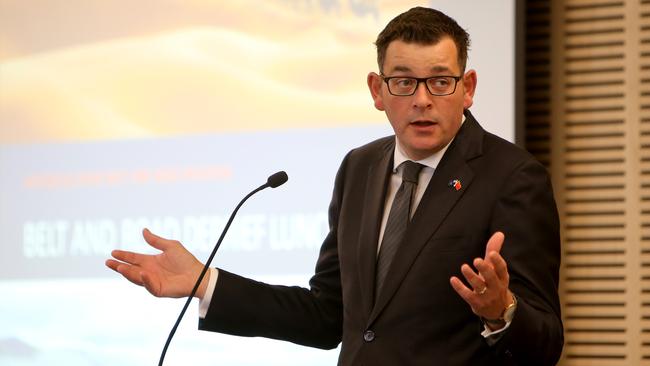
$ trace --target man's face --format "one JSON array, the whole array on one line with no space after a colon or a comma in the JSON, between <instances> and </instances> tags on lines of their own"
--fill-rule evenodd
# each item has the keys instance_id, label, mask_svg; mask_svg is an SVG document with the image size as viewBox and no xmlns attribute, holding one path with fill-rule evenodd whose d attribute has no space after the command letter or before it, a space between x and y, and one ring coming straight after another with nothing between
<instances>
[{"instance_id":1,"label":"man's face","mask_svg":"<svg viewBox=\"0 0 650 366\"><path fill-rule=\"evenodd\" d=\"M440 150L452 140L460 128L463 110L472 106L477 74L471 69L460 80L453 94L444 96L433 96L427 89L425 84L421 82L413 96L395 96L390 94L387 85L377 73L368 74L368 83L376 108L385 112L404 151L411 159L418 160L425 158ZM425 78L435 76L461 76L458 62L456 45L451 38L445 37L435 44L427 45L408 43L398 40L391 42L387 48L383 68L383 72L385 77L402 76Z\"/></svg>"}]
</instances>

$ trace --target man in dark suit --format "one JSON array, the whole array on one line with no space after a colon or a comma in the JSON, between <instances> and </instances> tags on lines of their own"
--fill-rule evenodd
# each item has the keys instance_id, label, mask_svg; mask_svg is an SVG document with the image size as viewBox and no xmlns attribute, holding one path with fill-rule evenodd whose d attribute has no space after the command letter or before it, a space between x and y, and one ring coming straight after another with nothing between
<instances>
[{"instance_id":1,"label":"man in dark suit","mask_svg":"<svg viewBox=\"0 0 650 366\"><path fill-rule=\"evenodd\" d=\"M264 284L213 268L198 290L202 308L201 329L246 336L262 336L322 348L333 348L342 342L339 365L555 365L564 343L557 290L560 252L558 216L546 170L527 153L482 129L470 112L478 75L473 70L465 71L469 36L452 18L432 9L414 8L392 20L377 38L379 73L369 73L367 81L376 108L385 112L396 134L348 152L339 170L329 211L330 231L323 244L309 289ZM157 296L188 296L202 265L179 244L144 231L146 241L164 252L154 256L115 250L107 265Z\"/></svg>"}]
</instances>

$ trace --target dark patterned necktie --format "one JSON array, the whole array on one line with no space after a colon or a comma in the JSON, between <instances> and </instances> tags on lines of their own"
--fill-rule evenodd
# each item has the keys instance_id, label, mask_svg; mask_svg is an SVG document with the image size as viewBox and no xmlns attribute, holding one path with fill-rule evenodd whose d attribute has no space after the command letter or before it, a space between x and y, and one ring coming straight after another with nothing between
<instances>
[{"instance_id":1,"label":"dark patterned necktie","mask_svg":"<svg viewBox=\"0 0 650 366\"><path fill-rule=\"evenodd\" d=\"M377 261L376 271L375 298L377 298L387 275L393 259L398 250L403 239L410 219L411 206L415 190L417 185L419 172L423 167L423 165L410 161L405 161L403 164L402 178L402 182L396 194L392 204L382 240Z\"/></svg>"}]
</instances>

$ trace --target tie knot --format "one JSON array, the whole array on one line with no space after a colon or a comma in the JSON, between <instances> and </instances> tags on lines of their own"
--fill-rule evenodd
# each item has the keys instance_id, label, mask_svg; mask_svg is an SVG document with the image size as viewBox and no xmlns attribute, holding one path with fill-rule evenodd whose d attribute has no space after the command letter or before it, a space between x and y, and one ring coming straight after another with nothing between
<instances>
[{"instance_id":1,"label":"tie knot","mask_svg":"<svg viewBox=\"0 0 650 366\"><path fill-rule=\"evenodd\" d=\"M402 181L407 181L411 183L417 184L418 178L419 173L424 166L421 164L408 160L403 163Z\"/></svg>"}]
</instances>

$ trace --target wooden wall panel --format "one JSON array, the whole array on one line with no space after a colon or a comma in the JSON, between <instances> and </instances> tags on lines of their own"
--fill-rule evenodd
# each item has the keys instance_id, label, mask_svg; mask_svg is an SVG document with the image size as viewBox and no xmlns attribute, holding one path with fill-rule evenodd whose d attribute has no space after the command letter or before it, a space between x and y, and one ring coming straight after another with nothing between
<instances>
[{"instance_id":1,"label":"wooden wall panel","mask_svg":"<svg viewBox=\"0 0 650 366\"><path fill-rule=\"evenodd\" d=\"M527 0L526 5L526 140L526 146L550 171L560 212L563 247L560 291L565 329L565 348L560 365L583 366L650 365L650 0L561 0L543 1Z\"/></svg>"}]
</instances>

